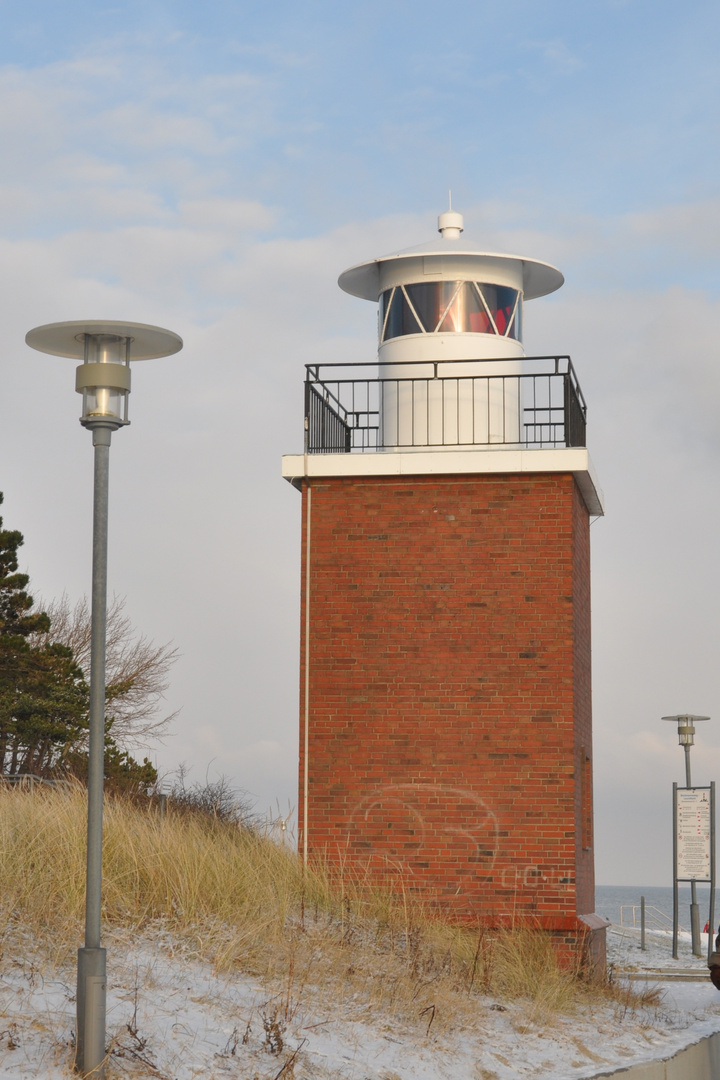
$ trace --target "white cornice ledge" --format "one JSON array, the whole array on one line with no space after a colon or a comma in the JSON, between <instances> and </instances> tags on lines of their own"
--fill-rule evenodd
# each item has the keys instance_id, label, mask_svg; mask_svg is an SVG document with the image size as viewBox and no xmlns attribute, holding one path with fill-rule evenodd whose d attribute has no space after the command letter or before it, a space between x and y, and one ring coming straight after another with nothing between
<instances>
[{"instance_id":1,"label":"white cornice ledge","mask_svg":"<svg viewBox=\"0 0 720 1080\"><path fill-rule=\"evenodd\" d=\"M292 483L304 478L419 475L475 475L505 473L573 473L590 515L598 516L604 515L604 501L587 448L531 449L489 449L484 447L477 449L425 451L386 451L362 453L287 455L282 458L282 476Z\"/></svg>"}]
</instances>

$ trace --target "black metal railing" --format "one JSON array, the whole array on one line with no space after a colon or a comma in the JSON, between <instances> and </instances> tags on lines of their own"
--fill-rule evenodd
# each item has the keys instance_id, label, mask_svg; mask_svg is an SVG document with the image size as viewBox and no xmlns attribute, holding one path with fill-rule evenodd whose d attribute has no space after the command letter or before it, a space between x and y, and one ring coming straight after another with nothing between
<instances>
[{"instance_id":1,"label":"black metal railing","mask_svg":"<svg viewBox=\"0 0 720 1080\"><path fill-rule=\"evenodd\" d=\"M352 448L352 427L347 421L347 413L339 399L320 383L311 382L307 380L305 384L305 420L307 445L313 447L312 452L350 452Z\"/></svg>"},{"instance_id":2,"label":"black metal railing","mask_svg":"<svg viewBox=\"0 0 720 1080\"><path fill-rule=\"evenodd\" d=\"M308 453L364 452L395 448L486 446L515 446L533 448L586 446L586 404L569 356L553 356L394 364L306 364L305 403L305 446ZM359 369L372 369L372 376L358 378Z\"/></svg>"}]
</instances>

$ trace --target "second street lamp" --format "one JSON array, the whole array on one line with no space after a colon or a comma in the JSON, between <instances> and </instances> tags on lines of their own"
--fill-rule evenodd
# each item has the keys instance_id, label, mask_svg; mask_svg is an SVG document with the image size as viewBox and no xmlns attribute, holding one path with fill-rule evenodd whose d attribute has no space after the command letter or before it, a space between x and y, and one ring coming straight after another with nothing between
<instances>
[{"instance_id":1,"label":"second street lamp","mask_svg":"<svg viewBox=\"0 0 720 1080\"><path fill-rule=\"evenodd\" d=\"M88 806L85 935L84 947L78 949L76 1069L83 1076L104 1077L105 1037L106 956L101 944L102 856L105 718L105 685L109 453L112 432L128 424L127 411L130 388L130 362L175 354L182 348L182 338L170 331L150 325L90 320L47 324L27 332L26 344L42 352L83 361L76 371L76 390L82 394L81 424L92 431L94 451L93 545L92 568L90 703L88 761Z\"/></svg>"},{"instance_id":2,"label":"second street lamp","mask_svg":"<svg viewBox=\"0 0 720 1080\"><path fill-rule=\"evenodd\" d=\"M677 723L679 744L683 747L685 754L686 788L692 788L690 754L690 749L694 743L695 727L696 722L707 721L711 717L689 714L680 714L661 718L665 721ZM699 908L697 902L696 881L691 880L691 926L692 950L694 955L701 956Z\"/></svg>"}]
</instances>

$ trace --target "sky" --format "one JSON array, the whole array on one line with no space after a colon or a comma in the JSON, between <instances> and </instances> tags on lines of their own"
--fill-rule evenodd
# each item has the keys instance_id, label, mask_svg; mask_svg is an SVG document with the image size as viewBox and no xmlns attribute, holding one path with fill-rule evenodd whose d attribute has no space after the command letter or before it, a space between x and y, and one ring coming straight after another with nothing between
<instances>
[{"instance_id":1,"label":"sky","mask_svg":"<svg viewBox=\"0 0 720 1080\"><path fill-rule=\"evenodd\" d=\"M720 8L715 3L624 0L465 2L443 10L423 0L344 5L327 2L136 2L0 0L0 252L1 302L0 484L5 525L25 533L22 561L36 596L78 598L90 590L92 442L80 425L72 362L29 351L23 337L35 325L67 319L120 319L166 326L185 339L182 353L135 366L129 428L114 435L111 455L110 584L141 634L179 647L166 706L181 709L172 738L152 752L163 774L186 762L196 780L224 775L264 809L296 806L299 644L300 496L280 477L281 455L301 450L304 363L374 359L375 306L340 292L336 276L351 264L433 238L449 189L467 230L487 250L518 252L559 265L567 284L525 310L525 352L571 354L588 404L588 445L606 498L606 516L592 524L596 854L599 883L671 885L671 784L685 777L676 732L659 718L682 711L709 715L693 751L693 781L709 784L720 768L720 641L718 360L720 210L718 125Z\"/></svg>"}]
</instances>

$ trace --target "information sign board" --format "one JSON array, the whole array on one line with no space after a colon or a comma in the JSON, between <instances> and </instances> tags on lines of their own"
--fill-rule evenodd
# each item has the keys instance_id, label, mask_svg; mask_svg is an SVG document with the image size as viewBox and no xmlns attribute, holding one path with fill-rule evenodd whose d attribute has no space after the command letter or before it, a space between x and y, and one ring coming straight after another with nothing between
<instances>
[{"instance_id":1,"label":"information sign board","mask_svg":"<svg viewBox=\"0 0 720 1080\"><path fill-rule=\"evenodd\" d=\"M711 790L709 786L701 788L676 788L676 880L689 881L711 881Z\"/></svg>"}]
</instances>

